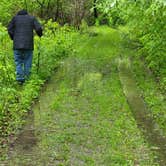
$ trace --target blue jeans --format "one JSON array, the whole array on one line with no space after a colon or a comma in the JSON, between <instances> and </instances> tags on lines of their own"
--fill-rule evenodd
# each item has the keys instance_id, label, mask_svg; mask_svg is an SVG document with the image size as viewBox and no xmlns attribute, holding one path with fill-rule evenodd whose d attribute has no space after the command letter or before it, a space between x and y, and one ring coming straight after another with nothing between
<instances>
[{"instance_id":1,"label":"blue jeans","mask_svg":"<svg viewBox=\"0 0 166 166\"><path fill-rule=\"evenodd\" d=\"M19 81L25 81L30 75L32 64L33 50L14 50L14 56L16 67L16 80Z\"/></svg>"}]
</instances>

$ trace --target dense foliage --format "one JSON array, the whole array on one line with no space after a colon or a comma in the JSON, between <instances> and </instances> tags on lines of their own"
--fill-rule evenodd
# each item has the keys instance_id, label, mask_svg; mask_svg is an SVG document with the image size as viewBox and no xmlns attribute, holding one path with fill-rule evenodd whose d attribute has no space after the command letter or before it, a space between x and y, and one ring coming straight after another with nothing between
<instances>
[{"instance_id":1,"label":"dense foliage","mask_svg":"<svg viewBox=\"0 0 166 166\"><path fill-rule=\"evenodd\" d=\"M162 0L147 0L149 1L141 0L137 0L133 1L127 0L111 0L113 1L106 0L102 1L98 0L98 6L99 10L110 25L116 26L120 24L126 24L129 28L129 38L137 42L137 49L139 50L139 54L146 63L148 68L154 73L157 79L160 83L162 88L166 90L166 72L165 68L166 64L166 53L165 55L166 49L166 24L165 26L166 18L166 3Z\"/></svg>"},{"instance_id":2,"label":"dense foliage","mask_svg":"<svg viewBox=\"0 0 166 166\"><path fill-rule=\"evenodd\" d=\"M166 89L166 83L165 81L166 77L166 72L165 68L166 64L166 53L165 55L166 49L166 28L165 24L166 20L166 5L163 4L165 3L156 2L152 2L145 6L149 6L147 8L143 8L144 4L142 3L136 3L132 10L132 11L135 10L136 11L133 16L132 33L134 34L135 38L137 38L141 44L139 55L143 57L144 58L146 62L148 67L154 72L157 77L160 77L161 83L163 88Z\"/></svg>"},{"instance_id":3,"label":"dense foliage","mask_svg":"<svg viewBox=\"0 0 166 166\"><path fill-rule=\"evenodd\" d=\"M19 10L23 8L28 10L31 14L37 15L41 18L47 20L51 18L55 21L60 23L62 25L67 24L74 25L78 28L81 23L82 19L85 19L88 23L92 24L94 21L94 16L93 11L94 10L90 11L94 4L93 0L67 0L69 1L63 0L19 0L11 1L13 0L5 1L7 0L2 0L0 3L0 9L1 13L0 16L0 20L5 24L7 24L10 18L14 14Z\"/></svg>"}]
</instances>

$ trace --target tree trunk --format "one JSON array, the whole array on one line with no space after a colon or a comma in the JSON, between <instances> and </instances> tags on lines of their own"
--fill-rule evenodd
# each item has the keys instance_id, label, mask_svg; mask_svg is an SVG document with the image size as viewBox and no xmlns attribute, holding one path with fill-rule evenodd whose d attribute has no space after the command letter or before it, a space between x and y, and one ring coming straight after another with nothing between
<instances>
[{"instance_id":1,"label":"tree trunk","mask_svg":"<svg viewBox=\"0 0 166 166\"><path fill-rule=\"evenodd\" d=\"M28 7L27 2L28 1L24 0L24 5L26 10L28 10Z\"/></svg>"},{"instance_id":2,"label":"tree trunk","mask_svg":"<svg viewBox=\"0 0 166 166\"><path fill-rule=\"evenodd\" d=\"M98 17L98 13L96 5L97 1L98 0L94 0L94 5L93 3L94 7L94 18L97 19Z\"/></svg>"},{"instance_id":3,"label":"tree trunk","mask_svg":"<svg viewBox=\"0 0 166 166\"><path fill-rule=\"evenodd\" d=\"M55 21L57 21L59 17L59 12L60 4L59 0L57 0L56 3L56 10Z\"/></svg>"}]
</instances>

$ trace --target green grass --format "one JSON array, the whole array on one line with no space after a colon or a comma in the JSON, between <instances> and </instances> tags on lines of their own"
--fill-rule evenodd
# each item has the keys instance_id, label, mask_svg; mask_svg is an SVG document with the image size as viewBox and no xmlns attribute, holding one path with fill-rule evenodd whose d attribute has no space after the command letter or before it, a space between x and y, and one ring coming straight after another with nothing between
<instances>
[{"instance_id":1,"label":"green grass","mask_svg":"<svg viewBox=\"0 0 166 166\"><path fill-rule=\"evenodd\" d=\"M79 38L79 42L77 44L77 54L72 56L64 61L61 68L57 74L57 80L59 80L56 85L55 97L53 99L53 103L51 106L51 111L43 113L41 111L42 124L46 130L42 132L39 144L41 151L42 158L40 162L45 161L50 161L46 164L63 165L83 165L94 166L98 165L129 166L137 165L146 166L152 166L157 165L154 161L154 156L150 151L146 142L143 138L138 128L127 103L120 83L115 59L119 54L119 49L120 37L118 32L109 28L106 27L97 29L98 36L89 38L86 36ZM40 119L35 119L37 125L39 120Z\"/></svg>"},{"instance_id":2,"label":"green grass","mask_svg":"<svg viewBox=\"0 0 166 166\"><path fill-rule=\"evenodd\" d=\"M166 136L166 109L166 97L164 93L164 89L161 89L162 87L159 80L158 80L146 65L144 60L140 56L137 49L138 44L132 42L130 34L131 35L128 31L128 27L120 27L121 35L123 39L123 43L121 49L121 55L128 58L128 56L131 60L131 67L133 71L133 74L137 83L137 85L145 102L148 107L150 111L149 113L157 124L158 125L157 129L161 129L161 135ZM134 49L131 48L133 47Z\"/></svg>"},{"instance_id":3,"label":"green grass","mask_svg":"<svg viewBox=\"0 0 166 166\"><path fill-rule=\"evenodd\" d=\"M142 96L150 109L150 113L153 117L156 122L157 122L158 126L158 128L162 129L160 133L164 136L166 136L166 110L166 97L161 93L160 88L161 88L155 80L155 79L152 73L146 68L144 63L138 58L133 61L133 65L132 66L135 74L135 78L137 82L139 89L141 90Z\"/></svg>"},{"instance_id":4,"label":"green grass","mask_svg":"<svg viewBox=\"0 0 166 166\"><path fill-rule=\"evenodd\" d=\"M136 165L143 166L155 166L159 165L155 161L155 155L151 151L148 144L140 131L134 118L124 95L119 77L116 58L121 54L121 37L118 31L112 29L107 27L91 28L90 33L94 31L99 35L92 36L88 34L82 35L78 35L74 53L60 63L60 67L46 87L46 91L42 93L39 99L39 103L34 106L32 117L30 123L30 129L35 128L29 131L25 125L25 135L19 138L21 142L15 145L10 161L6 161L10 166L25 165L40 166L44 165L69 166L69 165L76 166L86 165L89 166L132 166ZM28 145L32 147L25 148Z\"/></svg>"}]
</instances>

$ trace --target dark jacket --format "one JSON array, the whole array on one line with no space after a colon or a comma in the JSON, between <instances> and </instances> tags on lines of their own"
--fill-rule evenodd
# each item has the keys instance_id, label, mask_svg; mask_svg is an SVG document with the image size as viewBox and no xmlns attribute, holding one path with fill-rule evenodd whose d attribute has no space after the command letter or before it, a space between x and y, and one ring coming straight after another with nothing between
<instances>
[{"instance_id":1,"label":"dark jacket","mask_svg":"<svg viewBox=\"0 0 166 166\"><path fill-rule=\"evenodd\" d=\"M35 30L39 37L40 36L41 38L42 34L42 28L40 24L36 19L35 17L29 15L26 10L20 10L17 15L11 20L8 26L8 32L10 36L10 37L13 41L13 49L26 49L33 50L34 48L34 37L33 30Z\"/></svg>"}]
</instances>

